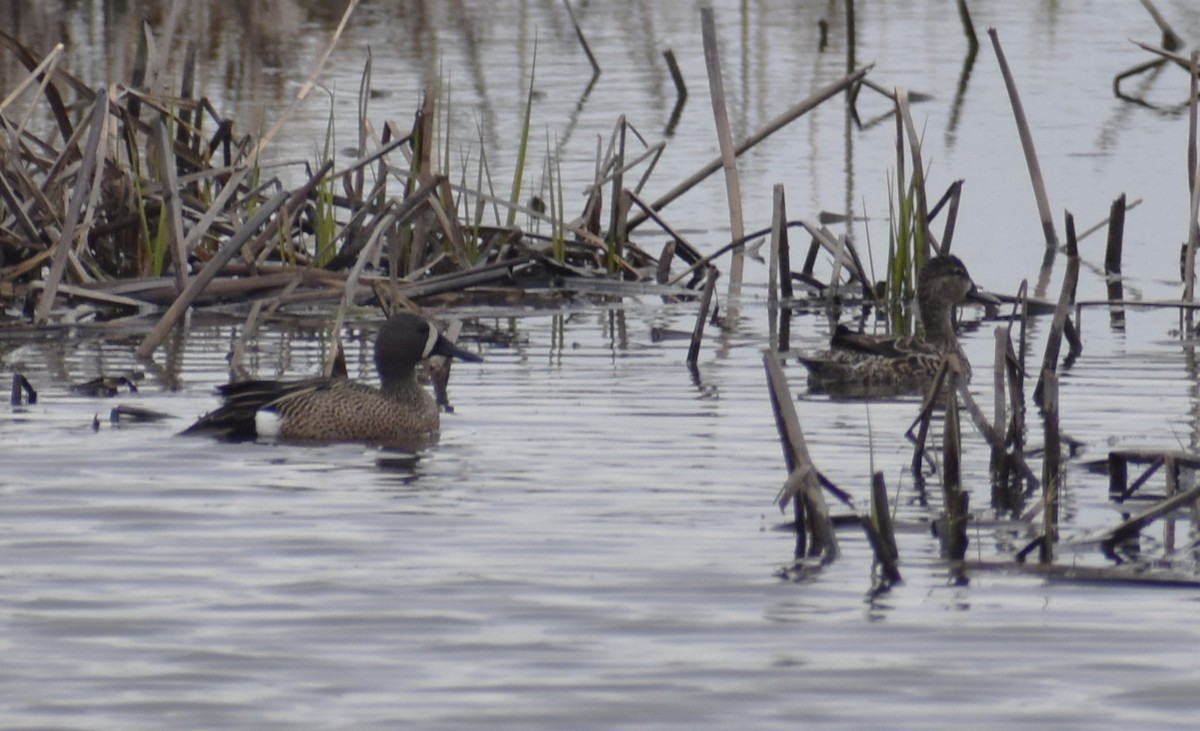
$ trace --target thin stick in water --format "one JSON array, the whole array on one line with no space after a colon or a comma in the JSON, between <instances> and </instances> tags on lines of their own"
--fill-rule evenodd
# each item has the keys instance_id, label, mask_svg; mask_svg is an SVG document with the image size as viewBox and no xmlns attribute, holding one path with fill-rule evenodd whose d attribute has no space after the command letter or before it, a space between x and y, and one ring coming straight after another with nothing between
<instances>
[{"instance_id":1,"label":"thin stick in water","mask_svg":"<svg viewBox=\"0 0 1200 731\"><path fill-rule=\"evenodd\" d=\"M717 135L721 152L721 161L724 172L730 217L731 237L735 241L743 238L744 232L739 178L736 163L737 153L734 145L726 107L720 59L715 28L715 12L710 6L701 9L701 20L704 52ZM730 295L734 294L741 284L744 261L744 247L734 248L730 269Z\"/></svg>"},{"instance_id":2,"label":"thin stick in water","mask_svg":"<svg viewBox=\"0 0 1200 731\"><path fill-rule=\"evenodd\" d=\"M713 267L709 272L701 300L692 338L687 357L687 364L694 368L697 362L705 324L707 319L719 271Z\"/></svg>"},{"instance_id":3,"label":"thin stick in water","mask_svg":"<svg viewBox=\"0 0 1200 731\"><path fill-rule=\"evenodd\" d=\"M1043 540L1040 552L1041 563L1051 563L1053 558L1053 548L1057 533L1060 479L1061 443L1059 428L1058 377L1052 369L1044 369L1042 374L1043 392L1042 406L1044 415L1044 433L1043 488Z\"/></svg>"},{"instance_id":4,"label":"thin stick in water","mask_svg":"<svg viewBox=\"0 0 1200 731\"><path fill-rule=\"evenodd\" d=\"M1054 226L1043 179L1032 136L1016 86L1016 82L1008 65L995 28L989 28L988 32L996 55L1009 97L1034 191L1047 247L1057 247L1058 239Z\"/></svg>"}]
</instances>

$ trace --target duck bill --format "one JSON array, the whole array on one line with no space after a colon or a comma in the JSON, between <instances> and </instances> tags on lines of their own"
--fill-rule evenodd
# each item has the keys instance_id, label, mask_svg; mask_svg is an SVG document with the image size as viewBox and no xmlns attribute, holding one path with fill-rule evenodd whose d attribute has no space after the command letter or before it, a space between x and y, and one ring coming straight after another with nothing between
<instances>
[{"instance_id":1,"label":"duck bill","mask_svg":"<svg viewBox=\"0 0 1200 731\"><path fill-rule=\"evenodd\" d=\"M445 337L439 334L438 339L430 355L438 355L450 358L455 358L469 362L482 362L483 358L475 354L462 349Z\"/></svg>"},{"instance_id":2,"label":"duck bill","mask_svg":"<svg viewBox=\"0 0 1200 731\"><path fill-rule=\"evenodd\" d=\"M1003 304L1000 299L988 292L972 284L971 288L967 293L966 300L986 305L998 306Z\"/></svg>"}]
</instances>

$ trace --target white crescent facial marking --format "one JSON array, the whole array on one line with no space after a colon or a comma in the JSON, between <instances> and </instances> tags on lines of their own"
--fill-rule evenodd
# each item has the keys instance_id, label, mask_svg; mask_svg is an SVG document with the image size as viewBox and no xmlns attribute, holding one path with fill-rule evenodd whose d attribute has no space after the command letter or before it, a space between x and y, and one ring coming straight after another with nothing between
<instances>
[{"instance_id":1,"label":"white crescent facial marking","mask_svg":"<svg viewBox=\"0 0 1200 731\"><path fill-rule=\"evenodd\" d=\"M257 435L263 437L274 438L279 436L283 425L283 420L280 414L276 411L272 409L260 409L255 412L255 429Z\"/></svg>"},{"instance_id":2,"label":"white crescent facial marking","mask_svg":"<svg viewBox=\"0 0 1200 731\"><path fill-rule=\"evenodd\" d=\"M440 336L438 331L434 326L430 325L427 340L422 355L422 359L428 358L432 353L437 342Z\"/></svg>"}]
</instances>

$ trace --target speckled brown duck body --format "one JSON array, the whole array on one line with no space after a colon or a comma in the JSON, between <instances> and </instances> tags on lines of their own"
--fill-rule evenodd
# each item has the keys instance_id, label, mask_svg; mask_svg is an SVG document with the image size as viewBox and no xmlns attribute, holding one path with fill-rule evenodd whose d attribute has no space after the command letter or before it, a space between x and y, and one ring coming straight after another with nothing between
<instances>
[{"instance_id":1,"label":"speckled brown duck body","mask_svg":"<svg viewBox=\"0 0 1200 731\"><path fill-rule=\"evenodd\" d=\"M925 336L876 336L853 333L840 325L831 339L831 350L799 359L809 370L809 385L814 390L848 396L883 397L921 391L928 385L945 357L952 354L957 356L964 374L970 377L970 365L958 342L954 327L954 310L970 296L985 301L998 302L995 298L977 290L961 260L952 255L934 257L925 264L918 279L917 300Z\"/></svg>"},{"instance_id":2,"label":"speckled brown duck body","mask_svg":"<svg viewBox=\"0 0 1200 731\"><path fill-rule=\"evenodd\" d=\"M381 328L375 343L375 363L382 385L378 388L341 377L321 377L288 382L255 380L229 384L218 389L225 402L183 433L187 434L211 434L230 439L250 439L261 436L296 442L333 442L344 441L387 442L436 432L439 427L439 408L434 398L419 384L416 374L417 363L431 356L440 355L478 362L482 359L457 347L425 319L407 312L390 317Z\"/></svg>"}]
</instances>

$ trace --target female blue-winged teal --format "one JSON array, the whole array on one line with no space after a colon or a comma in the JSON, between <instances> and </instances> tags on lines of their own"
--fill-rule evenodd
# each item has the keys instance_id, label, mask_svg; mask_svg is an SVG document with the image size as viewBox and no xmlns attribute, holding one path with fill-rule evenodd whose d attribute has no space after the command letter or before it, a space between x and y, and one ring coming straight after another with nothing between
<instances>
[{"instance_id":1,"label":"female blue-winged teal","mask_svg":"<svg viewBox=\"0 0 1200 731\"><path fill-rule=\"evenodd\" d=\"M865 396L886 396L923 390L936 372L942 360L949 354L957 355L965 376L970 377L970 365L958 342L954 327L954 309L970 297L984 302L999 303L996 298L977 289L962 262L956 256L946 255L929 259L918 277L917 298L924 336L876 336L853 333L843 326L839 326L831 339L831 350L811 356L801 356L800 361L808 368L810 388L838 395Z\"/></svg>"},{"instance_id":2,"label":"female blue-winged teal","mask_svg":"<svg viewBox=\"0 0 1200 731\"><path fill-rule=\"evenodd\" d=\"M475 362L483 359L457 347L426 320L414 314L402 313L388 319L378 333L374 349L375 365L381 381L380 389L342 377L320 377L288 382L255 380L228 384L218 389L225 402L183 432L187 434L210 434L229 439L251 439L257 436L275 437L287 441L346 441L387 442L438 431L440 411L433 397L417 382L416 365L434 354Z\"/></svg>"}]
</instances>

